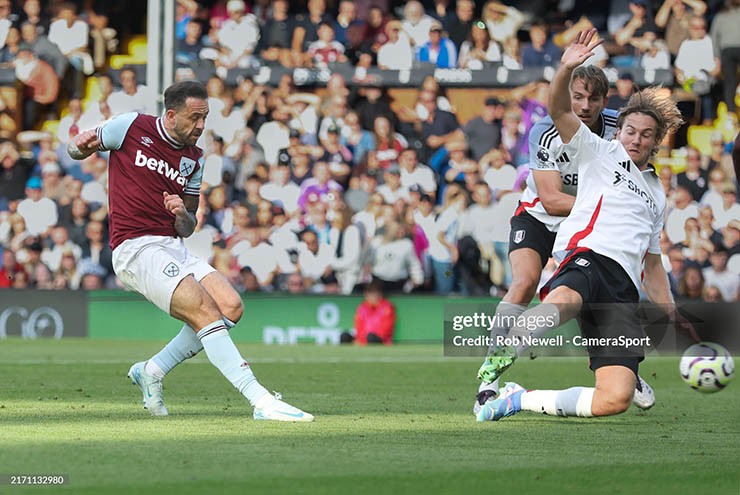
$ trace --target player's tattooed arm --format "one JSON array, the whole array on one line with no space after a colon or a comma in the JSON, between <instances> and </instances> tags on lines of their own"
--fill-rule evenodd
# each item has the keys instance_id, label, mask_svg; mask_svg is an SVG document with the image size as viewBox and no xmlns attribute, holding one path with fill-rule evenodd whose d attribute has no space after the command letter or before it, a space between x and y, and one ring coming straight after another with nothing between
<instances>
[{"instance_id":1,"label":"player's tattooed arm","mask_svg":"<svg viewBox=\"0 0 740 495\"><path fill-rule=\"evenodd\" d=\"M197 223L195 213L198 206L198 197L185 196L185 200L176 194L170 194L163 192L164 205L169 211L175 215L174 227L178 235L184 238L190 236L194 231Z\"/></svg>"},{"instance_id":2,"label":"player's tattooed arm","mask_svg":"<svg viewBox=\"0 0 740 495\"><path fill-rule=\"evenodd\" d=\"M73 139L69 143L67 147L67 151L70 157L76 160L83 160L98 150L101 143L100 139L98 138L96 129L92 129L79 134Z\"/></svg>"}]
</instances>

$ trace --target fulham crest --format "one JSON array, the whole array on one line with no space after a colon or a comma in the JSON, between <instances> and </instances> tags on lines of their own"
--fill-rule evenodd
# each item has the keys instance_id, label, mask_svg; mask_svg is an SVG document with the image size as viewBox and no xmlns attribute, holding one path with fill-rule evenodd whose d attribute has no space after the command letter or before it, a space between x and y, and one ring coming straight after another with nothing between
<instances>
[{"instance_id":1,"label":"fulham crest","mask_svg":"<svg viewBox=\"0 0 740 495\"><path fill-rule=\"evenodd\" d=\"M520 243L524 240L525 236L525 230L519 230L514 233L513 241L516 245Z\"/></svg>"}]
</instances>

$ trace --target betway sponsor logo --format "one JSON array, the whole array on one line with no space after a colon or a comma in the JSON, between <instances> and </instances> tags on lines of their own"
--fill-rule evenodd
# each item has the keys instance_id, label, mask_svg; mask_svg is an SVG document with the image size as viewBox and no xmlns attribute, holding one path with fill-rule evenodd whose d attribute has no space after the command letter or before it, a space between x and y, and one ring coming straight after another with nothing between
<instances>
[{"instance_id":1,"label":"betway sponsor logo","mask_svg":"<svg viewBox=\"0 0 740 495\"><path fill-rule=\"evenodd\" d=\"M137 150L136 156L134 164L138 167L145 167L162 175L184 187L187 183L187 179L181 175L178 169L171 167L169 163L163 160L157 160L154 158L147 157L141 150Z\"/></svg>"}]
</instances>

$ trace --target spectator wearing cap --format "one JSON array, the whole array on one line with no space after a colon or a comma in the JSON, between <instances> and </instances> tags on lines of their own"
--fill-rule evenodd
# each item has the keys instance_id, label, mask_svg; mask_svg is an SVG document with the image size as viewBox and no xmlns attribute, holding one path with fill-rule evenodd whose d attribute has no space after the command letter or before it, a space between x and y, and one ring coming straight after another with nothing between
<instances>
[{"instance_id":1,"label":"spectator wearing cap","mask_svg":"<svg viewBox=\"0 0 740 495\"><path fill-rule=\"evenodd\" d=\"M43 197L41 180L37 177L31 177L26 184L26 194L27 198L18 203L17 212L24 218L29 234L45 236L53 226L57 224L58 218L58 212L57 207L53 200Z\"/></svg>"},{"instance_id":2,"label":"spectator wearing cap","mask_svg":"<svg viewBox=\"0 0 740 495\"><path fill-rule=\"evenodd\" d=\"M702 272L705 282L705 286L715 286L720 290L723 300L729 302L734 302L738 300L738 290L740 287L740 276L736 273L734 273L727 268L728 262L728 251L722 246L717 246L715 250L711 253L709 258L711 266L703 269Z\"/></svg>"},{"instance_id":3,"label":"spectator wearing cap","mask_svg":"<svg viewBox=\"0 0 740 495\"><path fill-rule=\"evenodd\" d=\"M326 162L329 166L332 178L341 184L347 185L351 170L352 156L352 152L340 142L340 127L332 125L327 128L327 133L326 137L322 142L322 147L319 149L324 152L318 158L319 161Z\"/></svg>"},{"instance_id":4,"label":"spectator wearing cap","mask_svg":"<svg viewBox=\"0 0 740 495\"><path fill-rule=\"evenodd\" d=\"M403 29L401 21L396 20L392 20L386 23L385 29L388 39L378 50L377 60L377 64L380 69L387 70L408 70L412 68L414 57L414 52L409 37Z\"/></svg>"},{"instance_id":5,"label":"spectator wearing cap","mask_svg":"<svg viewBox=\"0 0 740 495\"><path fill-rule=\"evenodd\" d=\"M300 196L300 187L290 180L290 169L288 163L279 163L271 168L270 173L270 180L260 186L259 195L263 198L274 203L280 204L288 215L293 215L298 209L298 200Z\"/></svg>"},{"instance_id":6,"label":"spectator wearing cap","mask_svg":"<svg viewBox=\"0 0 740 495\"><path fill-rule=\"evenodd\" d=\"M409 198L408 193L408 189L401 184L401 170L398 164L394 162L384 171L384 184L378 187L377 191L383 196L385 203L392 205L396 204L397 201L407 202Z\"/></svg>"},{"instance_id":7,"label":"spectator wearing cap","mask_svg":"<svg viewBox=\"0 0 740 495\"><path fill-rule=\"evenodd\" d=\"M457 50L453 42L444 35L442 24L435 20L430 27L428 41L421 45L417 52L417 61L435 64L439 68L453 68L457 66Z\"/></svg>"},{"instance_id":8,"label":"spectator wearing cap","mask_svg":"<svg viewBox=\"0 0 740 495\"><path fill-rule=\"evenodd\" d=\"M31 153L20 154L16 144L12 141L0 142L0 211L8 210L10 202L15 202L25 197L25 186L30 177L36 162Z\"/></svg>"},{"instance_id":9,"label":"spectator wearing cap","mask_svg":"<svg viewBox=\"0 0 740 495\"><path fill-rule=\"evenodd\" d=\"M417 152L414 148L407 148L400 153L397 160L401 170L401 184L408 189L412 191L413 186L419 186L422 192L429 194L435 194L437 190L437 178L431 168L426 165L419 163Z\"/></svg>"},{"instance_id":10,"label":"spectator wearing cap","mask_svg":"<svg viewBox=\"0 0 740 495\"><path fill-rule=\"evenodd\" d=\"M479 116L473 118L464 125L463 131L470 148L470 155L473 160L478 161L489 151L500 146L501 142L501 134L505 109L504 103L496 97L487 97L484 102L484 105Z\"/></svg>"},{"instance_id":11,"label":"spectator wearing cap","mask_svg":"<svg viewBox=\"0 0 740 495\"><path fill-rule=\"evenodd\" d=\"M620 72L617 80L615 83L615 89L608 98L607 103L607 108L618 110L626 106L635 91L635 86L633 77L630 72Z\"/></svg>"},{"instance_id":12,"label":"spectator wearing cap","mask_svg":"<svg viewBox=\"0 0 740 495\"><path fill-rule=\"evenodd\" d=\"M467 38L462 44L459 49L459 56L458 63L460 67L472 70L483 70L485 62L501 62L503 57L500 45L492 39L484 22L479 20L472 24Z\"/></svg>"},{"instance_id":13,"label":"spectator wearing cap","mask_svg":"<svg viewBox=\"0 0 740 495\"><path fill-rule=\"evenodd\" d=\"M454 12L448 12L443 19L443 24L446 31L458 50L461 51L461 47L464 41L468 39L471 29L474 24L473 19L475 11L475 2L471 0L457 0ZM483 28L487 30L483 22Z\"/></svg>"},{"instance_id":14,"label":"spectator wearing cap","mask_svg":"<svg viewBox=\"0 0 740 495\"><path fill-rule=\"evenodd\" d=\"M409 0L404 7L402 26L405 33L407 33L413 46L417 50L427 42L430 38L430 31L433 23L438 22L433 18L425 13L424 8L421 2L414 0Z\"/></svg>"},{"instance_id":15,"label":"spectator wearing cap","mask_svg":"<svg viewBox=\"0 0 740 495\"><path fill-rule=\"evenodd\" d=\"M558 66L562 52L549 38L547 25L542 19L538 19L531 23L529 31L529 35L531 43L524 47L522 51L522 59L521 63L524 68L550 66Z\"/></svg>"},{"instance_id":16,"label":"spectator wearing cap","mask_svg":"<svg viewBox=\"0 0 740 495\"><path fill-rule=\"evenodd\" d=\"M228 20L224 21L217 33L218 45L220 49L220 54L217 65L226 69L231 69L237 67L243 68L249 66L260 35L257 19L252 13L246 13L245 3L241 0L228 0L227 5Z\"/></svg>"}]
</instances>

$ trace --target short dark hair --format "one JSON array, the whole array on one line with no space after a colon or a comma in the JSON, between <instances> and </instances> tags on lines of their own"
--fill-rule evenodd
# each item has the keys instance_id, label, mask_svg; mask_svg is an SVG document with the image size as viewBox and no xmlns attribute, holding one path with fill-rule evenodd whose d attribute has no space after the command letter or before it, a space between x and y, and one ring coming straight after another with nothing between
<instances>
[{"instance_id":1,"label":"short dark hair","mask_svg":"<svg viewBox=\"0 0 740 495\"><path fill-rule=\"evenodd\" d=\"M604 71L599 67L592 65L585 66L581 65L574 69L571 79L571 86L575 80L580 79L584 81L584 86L592 94L606 98L610 85Z\"/></svg>"},{"instance_id":2,"label":"short dark hair","mask_svg":"<svg viewBox=\"0 0 740 495\"><path fill-rule=\"evenodd\" d=\"M165 110L179 110L185 105L187 98L194 98L207 100L208 94L204 85L197 81L188 80L178 82L173 84L166 89L164 93L164 104Z\"/></svg>"}]
</instances>

